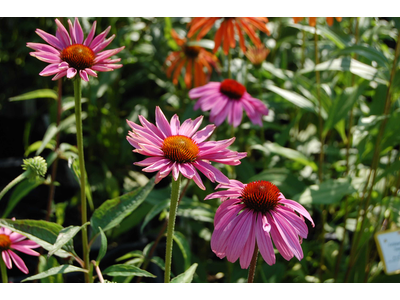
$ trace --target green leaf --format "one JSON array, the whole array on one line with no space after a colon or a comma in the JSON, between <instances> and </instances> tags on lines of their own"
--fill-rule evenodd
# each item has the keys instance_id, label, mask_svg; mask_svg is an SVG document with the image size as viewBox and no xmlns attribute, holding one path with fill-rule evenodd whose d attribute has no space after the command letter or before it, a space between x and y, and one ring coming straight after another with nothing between
<instances>
[{"instance_id":1,"label":"green leaf","mask_svg":"<svg viewBox=\"0 0 400 300\"><path fill-rule=\"evenodd\" d=\"M279 95L293 104L298 107L304 109L308 111L315 112L315 110L313 102L297 93L290 91L285 90L273 85L269 84L268 84L264 86L264 87Z\"/></svg>"},{"instance_id":2,"label":"green leaf","mask_svg":"<svg viewBox=\"0 0 400 300\"><path fill-rule=\"evenodd\" d=\"M25 157L28 157L31 152L38 150L41 146L43 142L44 141L36 141L27 148L24 154ZM53 150L55 149L55 142L56 141L52 140L46 145L45 144L45 148Z\"/></svg>"},{"instance_id":3,"label":"green leaf","mask_svg":"<svg viewBox=\"0 0 400 300\"><path fill-rule=\"evenodd\" d=\"M51 98L55 100L59 99L58 98L58 94L54 90L46 89L40 89L38 90L37 90L25 93L18 96L13 97L9 98L9 101L17 101L34 99L41 98Z\"/></svg>"},{"instance_id":4,"label":"green leaf","mask_svg":"<svg viewBox=\"0 0 400 300\"><path fill-rule=\"evenodd\" d=\"M358 61L349 57L343 57L345 58L340 58L329 60L319 64L312 68L308 68L298 71L302 74L310 72L315 72L316 70L321 71L342 71L346 72L349 71L354 74L360 77L370 81L374 80L379 83L387 85L388 83L386 79L381 77L383 76L379 73L377 69L373 67Z\"/></svg>"},{"instance_id":5,"label":"green leaf","mask_svg":"<svg viewBox=\"0 0 400 300\"><path fill-rule=\"evenodd\" d=\"M27 194L45 181L42 177L32 182L28 180L25 180L21 182L16 186L11 195L8 201L7 207L6 208L2 216L2 218L6 218L9 214L19 202L22 198L26 196Z\"/></svg>"},{"instance_id":6,"label":"green leaf","mask_svg":"<svg viewBox=\"0 0 400 300\"><path fill-rule=\"evenodd\" d=\"M184 259L185 265L185 269L189 268L191 260L191 253L189 245L185 237L182 233L175 231L173 237L174 241L176 242L180 249L182 253Z\"/></svg>"},{"instance_id":7,"label":"green leaf","mask_svg":"<svg viewBox=\"0 0 400 300\"><path fill-rule=\"evenodd\" d=\"M150 221L163 210L169 207L170 203L170 199L166 199L164 200L152 208L147 214L141 226L140 231L142 233L144 228L148 223Z\"/></svg>"},{"instance_id":8,"label":"green leaf","mask_svg":"<svg viewBox=\"0 0 400 300\"><path fill-rule=\"evenodd\" d=\"M62 131L68 128L72 125L75 124L75 116L76 115L72 114L62 121L60 123L58 127L57 127L55 123L53 123L49 125L45 134L42 140L42 143L39 148L36 152L36 155L38 155L43 151L46 146L57 133ZM87 113L86 112L82 112L82 120L86 118L87 117Z\"/></svg>"},{"instance_id":9,"label":"green leaf","mask_svg":"<svg viewBox=\"0 0 400 300\"><path fill-rule=\"evenodd\" d=\"M88 203L91 210L92 211L94 210L94 206L92 196L90 185L87 174L86 169L85 172L85 191ZM75 178L76 179L78 184L80 185L81 182L80 179L81 174L80 173L79 159L75 159L72 164L72 168L74 172Z\"/></svg>"},{"instance_id":10,"label":"green leaf","mask_svg":"<svg viewBox=\"0 0 400 300\"><path fill-rule=\"evenodd\" d=\"M293 200L298 202L303 205L316 204L333 204L338 202L346 195L348 195L356 191L348 179L340 178L335 180L331 179L328 180L319 185L312 185L307 188L304 192L293 197Z\"/></svg>"},{"instance_id":11,"label":"green leaf","mask_svg":"<svg viewBox=\"0 0 400 300\"><path fill-rule=\"evenodd\" d=\"M55 252L62 248L65 244L69 242L72 244L72 240L75 235L85 226L86 226L90 223L88 221L87 223L81 226L70 226L62 229L58 235L55 243L51 249L49 249L48 257L52 256Z\"/></svg>"},{"instance_id":12,"label":"green leaf","mask_svg":"<svg viewBox=\"0 0 400 300\"><path fill-rule=\"evenodd\" d=\"M179 275L171 280L171 283L191 283L193 279L194 274L198 265L197 263L194 263L192 266L183 273Z\"/></svg>"},{"instance_id":13,"label":"green leaf","mask_svg":"<svg viewBox=\"0 0 400 300\"><path fill-rule=\"evenodd\" d=\"M282 156L302 164L305 165L310 166L315 172L318 168L317 165L312 161L308 159L305 155L296 150L284 147L281 146L275 143L267 142L262 145L255 145L251 147L254 149L260 150L266 153L267 155L271 153L271 152Z\"/></svg>"},{"instance_id":14,"label":"green leaf","mask_svg":"<svg viewBox=\"0 0 400 300\"><path fill-rule=\"evenodd\" d=\"M33 276L27 278L21 281L23 282L27 281L40 279L48 277L53 275L60 274L64 274L74 272L82 272L87 273L87 270L77 267L70 265L65 264L57 267L52 268L48 270Z\"/></svg>"},{"instance_id":15,"label":"green leaf","mask_svg":"<svg viewBox=\"0 0 400 300\"><path fill-rule=\"evenodd\" d=\"M376 61L379 66L386 67L390 64L387 58L381 52L374 48L360 45L355 45L353 46L347 47L339 51L334 52L332 55L335 56L347 55L355 53L366 58L372 62L372 61Z\"/></svg>"},{"instance_id":16,"label":"green leaf","mask_svg":"<svg viewBox=\"0 0 400 300\"><path fill-rule=\"evenodd\" d=\"M102 259L105 255L107 251L107 238L102 229L99 227L100 236L101 240L101 244L98 255L96 261L98 265Z\"/></svg>"},{"instance_id":17,"label":"green leaf","mask_svg":"<svg viewBox=\"0 0 400 300\"><path fill-rule=\"evenodd\" d=\"M59 233L63 228L61 225L55 223L39 220L20 220L0 219L0 226L5 227L13 231L21 234L25 236L31 240L35 242L47 250L51 249L56 241ZM68 252L73 251L72 243L68 243L62 247L64 248L67 252L61 249L54 254L62 258L73 256Z\"/></svg>"},{"instance_id":18,"label":"green leaf","mask_svg":"<svg viewBox=\"0 0 400 300\"><path fill-rule=\"evenodd\" d=\"M110 276L131 276L150 277L155 278L156 276L148 272L137 267L132 265L118 264L119 265L114 265L107 268L103 272L103 274L106 274Z\"/></svg>"},{"instance_id":19,"label":"green leaf","mask_svg":"<svg viewBox=\"0 0 400 300\"><path fill-rule=\"evenodd\" d=\"M121 221L135 210L146 198L149 193L153 188L155 184L155 175L146 185L124 195L120 197L113 199L105 201L100 207L95 210L91 218L92 236L95 236L99 231L98 227L100 227L105 231L110 229L118 225Z\"/></svg>"},{"instance_id":20,"label":"green leaf","mask_svg":"<svg viewBox=\"0 0 400 300\"><path fill-rule=\"evenodd\" d=\"M362 94L364 90L364 86L362 85L358 87L350 87L346 88L334 102L328 111L328 117L324 125L323 135L325 136L329 130L333 128L340 120L346 118L349 112Z\"/></svg>"},{"instance_id":21,"label":"green leaf","mask_svg":"<svg viewBox=\"0 0 400 300\"><path fill-rule=\"evenodd\" d=\"M45 256L41 255L39 258L38 270L38 274L46 271L52 268L60 266L60 265L55 257L51 257L47 258ZM63 278L62 274L56 274L58 275L54 275L44 278L43 278L39 281L42 283L63 283Z\"/></svg>"}]
</instances>

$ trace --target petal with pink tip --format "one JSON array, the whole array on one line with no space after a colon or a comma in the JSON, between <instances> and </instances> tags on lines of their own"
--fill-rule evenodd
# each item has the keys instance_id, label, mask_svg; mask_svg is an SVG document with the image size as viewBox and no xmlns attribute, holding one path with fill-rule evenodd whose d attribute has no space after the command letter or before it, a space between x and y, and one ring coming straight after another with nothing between
<instances>
[{"instance_id":1,"label":"petal with pink tip","mask_svg":"<svg viewBox=\"0 0 400 300\"><path fill-rule=\"evenodd\" d=\"M76 75L77 71L75 68L70 68L72 67L68 68L67 73L67 78L72 78Z\"/></svg>"},{"instance_id":2,"label":"petal with pink tip","mask_svg":"<svg viewBox=\"0 0 400 300\"><path fill-rule=\"evenodd\" d=\"M22 259L16 254L10 250L7 251L10 256L15 264L23 273L28 274L29 272L29 271L26 266Z\"/></svg>"}]
</instances>

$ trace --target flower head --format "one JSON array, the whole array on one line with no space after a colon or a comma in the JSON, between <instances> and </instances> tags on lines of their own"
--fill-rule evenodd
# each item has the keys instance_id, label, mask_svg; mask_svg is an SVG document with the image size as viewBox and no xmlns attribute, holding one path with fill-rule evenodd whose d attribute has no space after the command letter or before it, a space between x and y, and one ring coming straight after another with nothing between
<instances>
[{"instance_id":1,"label":"flower head","mask_svg":"<svg viewBox=\"0 0 400 300\"><path fill-rule=\"evenodd\" d=\"M173 71L173 82L176 86L178 82L178 78L183 68L185 68L184 82L189 89L192 85L192 76L194 79L194 86L200 86L206 84L210 77L212 72L212 68L218 69L218 60L215 55L205 50L204 48L197 45L191 45L186 42L186 39L181 39L173 29L171 34L175 41L182 48L178 51L172 52L166 59L165 63L170 64L166 71L167 77L171 77ZM206 68L207 74L205 73L204 68Z\"/></svg>"},{"instance_id":2,"label":"flower head","mask_svg":"<svg viewBox=\"0 0 400 300\"><path fill-rule=\"evenodd\" d=\"M246 49L244 38L243 31L249 36L252 41L257 47L261 47L261 42L255 31L257 29L264 32L269 35L270 33L266 25L269 20L265 17L196 17L187 25L191 28L188 33L188 37L192 36L198 31L197 40L200 40L208 32L218 19L222 19L220 26L215 35L214 39L215 43L214 51L215 53L222 43L223 50L226 55L228 54L229 48L235 48L236 43L235 38L235 27L239 38L239 45L244 53Z\"/></svg>"},{"instance_id":3,"label":"flower head","mask_svg":"<svg viewBox=\"0 0 400 300\"><path fill-rule=\"evenodd\" d=\"M248 47L248 49L245 54L246 56L252 64L256 66L260 66L266 59L270 51L267 47L266 49L263 45L260 47Z\"/></svg>"},{"instance_id":4,"label":"flower head","mask_svg":"<svg viewBox=\"0 0 400 300\"><path fill-rule=\"evenodd\" d=\"M300 260L304 257L301 245L302 239L307 237L308 231L303 216L314 225L312 218L304 207L295 201L286 199L276 186L267 181L256 181L248 184L244 184L236 180L231 180L229 185L220 184L216 188L227 188L227 190L215 192L209 195L204 199L221 198L222 202L216 213L214 221L214 230L211 240L212 251L221 259L226 256L229 262L234 262L240 257L240 266L244 269L249 268L256 242L264 260L270 265L275 264L275 257L272 240L280 253L288 261L294 256Z\"/></svg>"},{"instance_id":5,"label":"flower head","mask_svg":"<svg viewBox=\"0 0 400 300\"><path fill-rule=\"evenodd\" d=\"M155 182L157 183L171 172L174 179L177 180L180 173L187 178L192 179L201 189L205 189L202 181L197 171L198 170L213 182L225 183L229 183L229 179L220 171L211 165L211 161L229 165L236 165L240 164L240 160L248 154L244 153L240 153L226 149L229 146L234 142L235 138L218 141L205 141L212 133L216 127L213 125L208 125L200 131L197 131L202 121L203 115L194 120L188 119L180 124L179 117L175 114L169 123L161 110L157 105L156 110L156 125L149 122L142 116L138 116L142 126L127 120L127 121L132 130L127 138L128 142L136 149L132 151L151 157L135 163L135 165L147 167L142 170L148 172L158 171Z\"/></svg>"},{"instance_id":6,"label":"flower head","mask_svg":"<svg viewBox=\"0 0 400 300\"><path fill-rule=\"evenodd\" d=\"M55 20L57 27L56 36L47 33L40 29L35 30L41 38L49 44L33 43L27 43L27 47L34 49L37 52L30 52L30 55L50 64L41 71L38 75L45 76L55 75L52 80L56 80L62 77L72 78L78 73L83 80L89 81L89 76L97 77L96 71L105 72L114 70L123 66L120 64L115 64L122 59L110 59L110 57L124 49L124 46L116 49L101 51L108 46L115 37L115 35L105 39L110 30L111 26L95 37L96 21L94 22L90 31L86 39L84 39L83 31L77 18L75 18L74 24L68 19L69 29L69 33L58 19Z\"/></svg>"},{"instance_id":7,"label":"flower head","mask_svg":"<svg viewBox=\"0 0 400 300\"><path fill-rule=\"evenodd\" d=\"M47 163L41 156L37 156L33 158L23 159L23 163L22 166L23 170L29 171L28 172L28 177L32 180L36 179L38 176L43 177L44 177L47 171Z\"/></svg>"},{"instance_id":8,"label":"flower head","mask_svg":"<svg viewBox=\"0 0 400 300\"><path fill-rule=\"evenodd\" d=\"M312 26L316 27L317 17L309 17L309 25ZM332 26L334 21L334 17L326 17L326 20L329 26ZM297 23L301 21L304 17L293 17L294 24L295 23ZM339 22L341 22L342 18L343 17L335 17L335 19Z\"/></svg>"},{"instance_id":9,"label":"flower head","mask_svg":"<svg viewBox=\"0 0 400 300\"><path fill-rule=\"evenodd\" d=\"M0 248L1 256L4 262L8 269L12 269L12 260L15 264L23 273L28 274L29 271L23 261L13 250L17 250L26 254L36 256L40 256L40 254L31 249L40 247L38 244L30 240L26 240L26 237L18 233L12 232L9 228L0 227Z\"/></svg>"},{"instance_id":10,"label":"flower head","mask_svg":"<svg viewBox=\"0 0 400 300\"><path fill-rule=\"evenodd\" d=\"M194 99L199 98L194 107L195 111L200 108L204 111L211 110L210 115L210 121L218 126L223 123L226 118L229 124L231 124L235 127L239 126L241 122L244 109L252 122L262 127L262 115L268 115L268 109L263 102L258 99L251 97L244 86L238 82L232 79L226 79L221 82L210 82L204 86L195 88L189 91L189 98Z\"/></svg>"}]
</instances>

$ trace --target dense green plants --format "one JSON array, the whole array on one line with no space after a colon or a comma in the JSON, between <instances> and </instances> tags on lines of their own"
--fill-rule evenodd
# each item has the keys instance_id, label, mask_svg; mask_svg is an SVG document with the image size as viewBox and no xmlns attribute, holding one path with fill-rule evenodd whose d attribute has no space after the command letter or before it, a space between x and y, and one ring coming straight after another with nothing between
<instances>
[{"instance_id":1,"label":"dense green plants","mask_svg":"<svg viewBox=\"0 0 400 300\"><path fill-rule=\"evenodd\" d=\"M0 227L19 233L40 245L38 258L21 255L30 271L26 276L17 269L1 269L12 281L61 282L164 282L164 273L170 273L170 282L246 282L250 276L238 260L233 263L217 257L210 245L214 229L214 219L222 201L218 198L205 199L225 177L244 183L267 181L276 186L285 197L301 204L310 214L315 225L305 221L308 233L301 243L303 258L286 260L274 244L276 261L269 266L260 254L252 269L254 282L399 282L399 275L386 275L374 239L374 233L400 227L399 119L400 107L399 73L399 18L343 18L329 26L324 18L317 18L315 26L306 19L295 23L292 18L270 18L262 31L252 22L255 36L238 21L238 26L228 18L208 21L208 31L195 32L193 18L79 18L86 38L96 20L96 36L110 26L109 36L116 35L106 49L125 48L117 55L123 67L107 72L99 72L87 82L78 78L53 80L38 75L47 64L29 55L26 43L44 43L34 32L38 28L53 35L57 31L53 18L1 18L0 61L3 77L0 83L0 128L2 143L0 170ZM194 92L204 81L220 83L227 79L238 81L240 87L230 91L237 104L243 90L268 108L268 114L259 106L259 117L244 110L241 120L225 116L209 137L209 141L236 140L228 145L231 152L245 153L238 164L226 164L217 159L211 165L223 174L214 179L210 173L198 172L205 189L189 176L167 176L160 181L154 170L147 173L143 166L132 164L144 160L146 154L131 151L138 147L126 140L133 123L140 124L143 117L155 125L159 107L168 121L179 115L180 123L204 116L200 130L217 122L220 111L212 112L220 104L204 109ZM168 227L172 185L177 209L175 227ZM172 261L165 260L167 234L171 248ZM224 27L235 29L236 35L226 30L227 41L221 40ZM198 64L194 63L200 52L205 56ZM67 17L59 20L68 28ZM6 246L0 241L0 251Z\"/></svg>"}]
</instances>

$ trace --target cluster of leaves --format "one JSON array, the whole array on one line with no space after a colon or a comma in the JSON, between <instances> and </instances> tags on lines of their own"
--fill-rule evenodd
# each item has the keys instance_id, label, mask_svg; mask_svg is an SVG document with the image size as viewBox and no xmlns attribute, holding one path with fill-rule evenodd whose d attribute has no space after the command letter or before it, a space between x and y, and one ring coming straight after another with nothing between
<instances>
[{"instance_id":1,"label":"cluster of leaves","mask_svg":"<svg viewBox=\"0 0 400 300\"><path fill-rule=\"evenodd\" d=\"M305 259L286 261L278 254L276 265L269 266L259 258L255 282L378 282L399 281L399 275L386 276L372 236L379 230L400 226L399 169L399 149L398 120L400 111L399 68L394 56L398 33L398 19L346 18L330 27L320 20L317 28L319 64L315 64L315 28L302 23L296 24L289 18L272 18L268 24L272 36L259 35L271 52L259 68L252 66L239 48L232 50L231 72L233 78L245 84L248 92L268 105L271 114L264 118L263 128L253 125L246 117L236 132L236 140L231 149L248 152L247 156L238 167L221 166L221 170L229 177L246 182L264 180L274 183L288 199L296 200L308 209L317 225L302 244ZM21 132L2 132L10 150L3 157L44 155L49 169L47 178L21 182L0 204L1 214L0 225L27 236L49 252L39 258L39 274L23 279L47 282L82 281L82 276L68 277L66 273L88 271L73 265L78 261L81 247L78 232L86 225L90 233L91 258L111 282L162 282L165 221L168 214L170 190L168 177L155 186L154 179L131 164L144 158L131 152L132 148L126 140L128 129L126 119L137 122L140 114L153 121L155 108L159 105L169 118L176 112L182 120L199 116L203 112L195 111L182 77L176 86L166 77L164 62L169 52L177 47L170 34L171 27L184 37L190 18L97 18L98 28L103 29L110 25L116 37L110 47L126 46L119 55L123 68L90 79L90 83L83 86L84 136L87 176L86 192L90 209L91 221L78 227L79 171L75 138L74 103L72 85L67 79L62 82L61 121L57 122L57 102L60 86L36 74L44 67L43 63L30 58L24 42L42 42L34 34L35 27L54 33L53 19L0 19L5 27L14 29L12 37L0 32L1 43L0 62L10 75L2 84L0 115L11 115L18 107L25 113ZM202 192L193 182L184 181L185 195L180 201L174 238L173 267L174 282L243 282L247 277L247 271L214 255L209 244L213 228L213 219L220 200L202 201L216 186L204 180L207 190ZM219 50L222 73L213 72L211 80L222 81L226 73L227 57ZM368 202L365 196L370 172L376 155L378 159ZM50 222L45 221L48 192L55 185L54 202L50 209ZM231 128L223 123L216 131L217 139L230 138ZM322 168L322 183L318 178L321 136L325 153ZM201 44L212 51L214 30L210 30ZM390 112L384 115L385 100L390 86ZM17 150L11 148L16 135L23 138ZM92 19L82 18L82 27L87 31ZM58 164L58 171L53 178L50 174L54 162ZM397 72L391 77L393 63ZM316 85L318 70L321 84ZM324 125L319 125L319 111ZM352 243L359 234L358 244ZM384 131L379 130L385 121ZM13 216L18 220L4 219ZM29 210L33 206L41 209Z\"/></svg>"}]
</instances>

